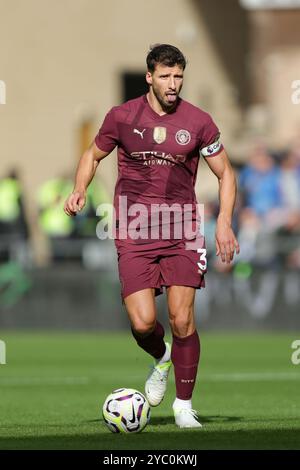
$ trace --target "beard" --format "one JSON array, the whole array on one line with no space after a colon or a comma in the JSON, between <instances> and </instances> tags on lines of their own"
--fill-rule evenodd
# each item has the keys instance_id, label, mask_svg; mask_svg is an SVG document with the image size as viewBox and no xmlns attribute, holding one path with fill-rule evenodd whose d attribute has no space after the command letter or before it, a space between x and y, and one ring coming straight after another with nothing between
<instances>
[{"instance_id":1,"label":"beard","mask_svg":"<svg viewBox=\"0 0 300 470\"><path fill-rule=\"evenodd\" d=\"M176 97L175 101L170 101L166 100L159 90L154 87L152 83L152 89L155 96L164 111L169 112L176 108L178 101L178 96L180 91L179 89L178 94L176 91Z\"/></svg>"}]
</instances>

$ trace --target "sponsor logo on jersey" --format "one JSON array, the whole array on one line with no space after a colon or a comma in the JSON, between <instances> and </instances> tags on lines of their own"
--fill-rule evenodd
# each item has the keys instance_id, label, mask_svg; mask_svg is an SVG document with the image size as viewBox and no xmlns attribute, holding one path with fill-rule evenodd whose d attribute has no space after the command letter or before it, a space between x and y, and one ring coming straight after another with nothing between
<instances>
[{"instance_id":1,"label":"sponsor logo on jersey","mask_svg":"<svg viewBox=\"0 0 300 470\"><path fill-rule=\"evenodd\" d=\"M190 142L191 138L191 135L189 131L182 129L181 128L176 134L175 138L177 143L181 145L186 145Z\"/></svg>"},{"instance_id":2,"label":"sponsor logo on jersey","mask_svg":"<svg viewBox=\"0 0 300 470\"><path fill-rule=\"evenodd\" d=\"M130 156L135 159L140 160L146 160L155 158L156 159L163 159L168 160L175 163L184 163L186 160L186 155L173 155L169 153L158 151L139 151L137 152L131 152Z\"/></svg>"},{"instance_id":3,"label":"sponsor logo on jersey","mask_svg":"<svg viewBox=\"0 0 300 470\"><path fill-rule=\"evenodd\" d=\"M201 154L204 156L211 156L215 154L219 151L221 147L221 143L218 141L217 141L212 144L208 146L201 149Z\"/></svg>"},{"instance_id":4,"label":"sponsor logo on jersey","mask_svg":"<svg viewBox=\"0 0 300 470\"><path fill-rule=\"evenodd\" d=\"M155 127L153 130L153 138L155 142L159 144L163 143L166 139L167 135L167 129L164 127Z\"/></svg>"}]
</instances>

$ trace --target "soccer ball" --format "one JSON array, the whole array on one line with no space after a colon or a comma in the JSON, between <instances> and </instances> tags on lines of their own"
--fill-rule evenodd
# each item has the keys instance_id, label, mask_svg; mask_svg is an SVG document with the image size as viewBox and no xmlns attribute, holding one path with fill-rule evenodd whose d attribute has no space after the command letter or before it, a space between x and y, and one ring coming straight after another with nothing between
<instances>
[{"instance_id":1,"label":"soccer ball","mask_svg":"<svg viewBox=\"0 0 300 470\"><path fill-rule=\"evenodd\" d=\"M103 406L103 417L106 424L110 431L116 433L137 433L143 430L150 420L150 407L148 402L144 395L135 389L123 388L113 391L106 399Z\"/></svg>"}]
</instances>

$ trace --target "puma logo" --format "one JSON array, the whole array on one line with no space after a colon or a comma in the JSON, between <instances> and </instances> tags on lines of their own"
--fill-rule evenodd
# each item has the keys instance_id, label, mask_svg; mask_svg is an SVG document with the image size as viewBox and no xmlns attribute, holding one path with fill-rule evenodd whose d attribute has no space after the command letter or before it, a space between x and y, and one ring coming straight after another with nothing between
<instances>
[{"instance_id":1,"label":"puma logo","mask_svg":"<svg viewBox=\"0 0 300 470\"><path fill-rule=\"evenodd\" d=\"M133 133L139 134L143 140L143 134L146 130L147 129L143 129L143 131L139 131L138 129L134 128Z\"/></svg>"}]
</instances>

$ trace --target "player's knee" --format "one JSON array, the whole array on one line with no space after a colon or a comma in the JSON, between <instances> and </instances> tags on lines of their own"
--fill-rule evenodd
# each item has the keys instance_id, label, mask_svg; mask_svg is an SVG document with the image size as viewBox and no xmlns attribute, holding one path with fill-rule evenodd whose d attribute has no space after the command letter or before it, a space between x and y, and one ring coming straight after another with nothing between
<instances>
[{"instance_id":1,"label":"player's knee","mask_svg":"<svg viewBox=\"0 0 300 470\"><path fill-rule=\"evenodd\" d=\"M181 310L175 314L171 312L169 316L170 324L172 331L175 336L182 337L188 336L193 328L193 323L191 313L189 309L183 309Z\"/></svg>"},{"instance_id":2,"label":"player's knee","mask_svg":"<svg viewBox=\"0 0 300 470\"><path fill-rule=\"evenodd\" d=\"M155 322L147 322L139 320L134 320L136 321L132 322L132 327L133 331L137 336L141 336L142 337L151 334L155 327Z\"/></svg>"}]
</instances>

